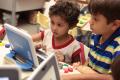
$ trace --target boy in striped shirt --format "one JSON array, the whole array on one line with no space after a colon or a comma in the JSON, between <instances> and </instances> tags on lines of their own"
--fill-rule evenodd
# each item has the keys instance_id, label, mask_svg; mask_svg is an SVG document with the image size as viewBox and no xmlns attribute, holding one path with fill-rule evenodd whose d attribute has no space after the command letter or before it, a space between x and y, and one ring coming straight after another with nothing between
<instances>
[{"instance_id":1,"label":"boy in striped shirt","mask_svg":"<svg viewBox=\"0 0 120 80\"><path fill-rule=\"evenodd\" d=\"M75 79L84 80L112 80L112 76L110 75L111 71L111 65L115 57L119 55L120 53L120 0L90 0L88 7L91 14L90 27L93 33L93 35L91 37L91 42L89 55L88 66L79 66L77 69L81 72L83 72L83 74L73 75L62 75L63 79L67 79L69 77L70 80L77 80Z\"/></svg>"}]
</instances>

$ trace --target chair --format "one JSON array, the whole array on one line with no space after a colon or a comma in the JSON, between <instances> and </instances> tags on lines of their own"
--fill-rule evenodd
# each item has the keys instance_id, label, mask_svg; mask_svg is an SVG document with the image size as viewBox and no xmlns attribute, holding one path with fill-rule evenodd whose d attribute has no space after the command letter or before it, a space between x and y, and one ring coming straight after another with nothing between
<instances>
[{"instance_id":1,"label":"chair","mask_svg":"<svg viewBox=\"0 0 120 80\"><path fill-rule=\"evenodd\" d=\"M4 38L5 34L5 29L2 27L0 27L0 40L2 40Z\"/></svg>"},{"instance_id":2,"label":"chair","mask_svg":"<svg viewBox=\"0 0 120 80\"><path fill-rule=\"evenodd\" d=\"M80 57L82 65L84 65L88 57L89 48L82 43L80 41L81 50Z\"/></svg>"},{"instance_id":3,"label":"chair","mask_svg":"<svg viewBox=\"0 0 120 80\"><path fill-rule=\"evenodd\" d=\"M49 28L49 18L40 12L38 12L37 19L37 23L39 23L41 28L45 29Z\"/></svg>"}]
</instances>

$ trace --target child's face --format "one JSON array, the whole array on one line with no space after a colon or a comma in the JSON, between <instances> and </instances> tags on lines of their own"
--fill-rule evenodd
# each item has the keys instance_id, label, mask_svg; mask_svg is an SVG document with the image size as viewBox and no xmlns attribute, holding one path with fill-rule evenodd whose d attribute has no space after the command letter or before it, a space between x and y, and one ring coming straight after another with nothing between
<instances>
[{"instance_id":1,"label":"child's face","mask_svg":"<svg viewBox=\"0 0 120 80\"><path fill-rule=\"evenodd\" d=\"M66 36L66 34L68 34L69 29L69 25L68 24L62 17L55 15L56 16L52 16L50 17L51 21L51 29L55 38L64 38L62 37Z\"/></svg>"},{"instance_id":2,"label":"child's face","mask_svg":"<svg viewBox=\"0 0 120 80\"><path fill-rule=\"evenodd\" d=\"M112 27L112 23L109 23L108 25L107 20L103 15L99 14L96 14L98 15L92 15L91 19L89 23L90 23L90 27L93 33L100 34L102 35L107 34L111 31Z\"/></svg>"}]
</instances>

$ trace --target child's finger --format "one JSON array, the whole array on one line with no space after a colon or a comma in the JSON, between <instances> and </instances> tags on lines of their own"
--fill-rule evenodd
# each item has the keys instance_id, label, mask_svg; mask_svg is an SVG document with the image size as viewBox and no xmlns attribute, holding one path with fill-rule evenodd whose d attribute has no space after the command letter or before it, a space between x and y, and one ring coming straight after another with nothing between
<instances>
[{"instance_id":1,"label":"child's finger","mask_svg":"<svg viewBox=\"0 0 120 80\"><path fill-rule=\"evenodd\" d=\"M73 68L77 69L76 68L81 65L81 63L79 62L75 62L72 64Z\"/></svg>"},{"instance_id":2,"label":"child's finger","mask_svg":"<svg viewBox=\"0 0 120 80\"><path fill-rule=\"evenodd\" d=\"M41 47L40 43L39 45L37 45L36 44L35 49L40 49Z\"/></svg>"},{"instance_id":3,"label":"child's finger","mask_svg":"<svg viewBox=\"0 0 120 80\"><path fill-rule=\"evenodd\" d=\"M64 55L59 51L55 51L55 55L56 55L58 61L64 61Z\"/></svg>"},{"instance_id":4,"label":"child's finger","mask_svg":"<svg viewBox=\"0 0 120 80\"><path fill-rule=\"evenodd\" d=\"M41 45L42 49L46 51L47 51L46 46L45 45Z\"/></svg>"}]
</instances>

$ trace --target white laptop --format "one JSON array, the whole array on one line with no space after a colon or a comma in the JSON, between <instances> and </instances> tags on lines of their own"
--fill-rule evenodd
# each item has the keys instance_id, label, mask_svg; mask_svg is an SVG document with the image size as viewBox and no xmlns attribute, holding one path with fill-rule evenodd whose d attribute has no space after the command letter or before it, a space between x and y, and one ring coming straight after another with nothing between
<instances>
[{"instance_id":1,"label":"white laptop","mask_svg":"<svg viewBox=\"0 0 120 80\"><path fill-rule=\"evenodd\" d=\"M60 76L57 64L56 59L54 55L55 54L51 54L50 56L49 54L49 57L39 65L36 69L28 79L29 80L60 80Z\"/></svg>"},{"instance_id":2,"label":"white laptop","mask_svg":"<svg viewBox=\"0 0 120 80\"><path fill-rule=\"evenodd\" d=\"M12 26L6 23L5 25L4 23L4 28L5 26L7 36L12 48L12 50L8 55L7 53L7 57L12 57L10 58L15 59L16 63L24 70L31 70L31 68L35 68L48 56L43 53L37 54L35 49L34 46L31 36L26 32L19 29L14 26Z\"/></svg>"},{"instance_id":3,"label":"white laptop","mask_svg":"<svg viewBox=\"0 0 120 80\"><path fill-rule=\"evenodd\" d=\"M3 65L1 66L0 67L0 80L21 80L20 77L20 70L17 68L19 67L7 65Z\"/></svg>"}]
</instances>

